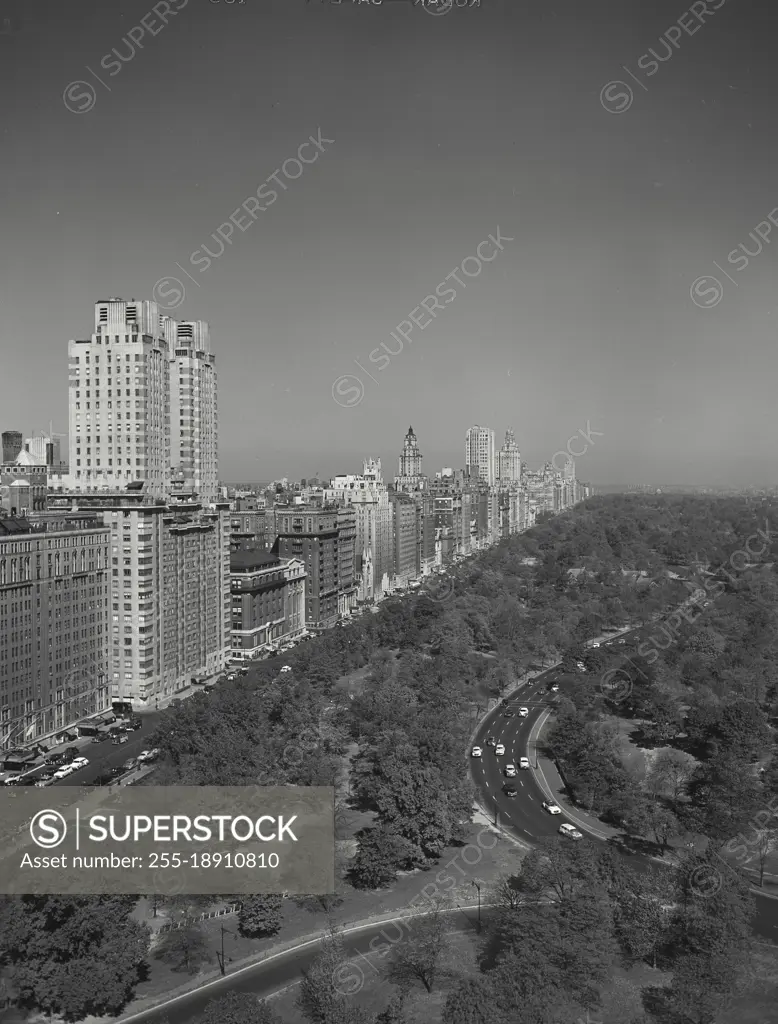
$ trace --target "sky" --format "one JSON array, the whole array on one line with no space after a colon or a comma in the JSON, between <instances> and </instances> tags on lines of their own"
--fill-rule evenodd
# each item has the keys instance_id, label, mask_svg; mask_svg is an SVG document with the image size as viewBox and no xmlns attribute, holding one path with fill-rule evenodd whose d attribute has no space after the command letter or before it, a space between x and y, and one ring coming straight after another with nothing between
<instances>
[{"instance_id":1,"label":"sky","mask_svg":"<svg viewBox=\"0 0 778 1024\"><path fill-rule=\"evenodd\" d=\"M775 421L778 184L775 177L776 16L764 0L711 0L706 3L490 0L437 14L409 2L323 4L317 0L168 0L74 0L0 0L0 81L3 91L0 197L0 429L67 430L67 340L92 335L94 302L112 297L160 300L177 319L208 321L219 375L220 478L232 482L360 472L363 457L379 457L390 480L409 424L419 438L426 473L464 463L464 431L473 424L514 431L525 461L537 467L572 442L579 479L600 483L774 484L778 475Z\"/></svg>"}]
</instances>

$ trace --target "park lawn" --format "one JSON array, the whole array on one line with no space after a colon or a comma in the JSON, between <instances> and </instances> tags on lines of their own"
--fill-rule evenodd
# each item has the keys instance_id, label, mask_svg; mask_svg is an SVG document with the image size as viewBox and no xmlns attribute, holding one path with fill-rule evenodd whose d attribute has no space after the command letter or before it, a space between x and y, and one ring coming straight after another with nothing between
<instances>
[{"instance_id":1,"label":"park lawn","mask_svg":"<svg viewBox=\"0 0 778 1024\"><path fill-rule=\"evenodd\" d=\"M490 885L519 870L522 852L514 843L495 835L492 829L484 830L479 844L478 837L484 827L472 825L469 829L468 844L447 848L439 863L426 870L402 873L391 888L372 891L357 890L342 881L342 901L327 912L318 899L312 897L301 907L291 898L287 899L282 928L273 937L252 939L239 935L235 916L216 918L202 923L212 958L195 976L174 971L150 955L150 978L137 986L135 999L123 1013L139 1012L180 988L191 989L219 975L216 952L221 942L221 925L230 930L225 936L225 955L231 959L231 970L261 957L280 945L325 934L330 926L343 926L393 911L400 913L409 907L418 905L423 889L433 883L438 872L443 871L447 863L452 862L445 872L457 878L458 886L449 893L453 905L473 906L475 891L470 881L476 877L482 884L482 904L490 903Z\"/></svg>"}]
</instances>

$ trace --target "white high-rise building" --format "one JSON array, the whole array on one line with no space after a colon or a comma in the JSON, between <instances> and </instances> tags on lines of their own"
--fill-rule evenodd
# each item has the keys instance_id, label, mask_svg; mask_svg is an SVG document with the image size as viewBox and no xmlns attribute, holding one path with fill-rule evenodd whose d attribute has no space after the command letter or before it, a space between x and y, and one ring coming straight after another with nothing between
<instances>
[{"instance_id":1,"label":"white high-rise building","mask_svg":"<svg viewBox=\"0 0 778 1024\"><path fill-rule=\"evenodd\" d=\"M176 324L176 340L170 363L171 429L171 454L173 473L182 490L195 492L203 503L214 503L218 498L218 446L217 381L214 356L210 351L209 326L202 321L180 323Z\"/></svg>"},{"instance_id":2,"label":"white high-rise building","mask_svg":"<svg viewBox=\"0 0 778 1024\"><path fill-rule=\"evenodd\" d=\"M175 322L160 314L156 302L113 299L95 304L95 331L90 340L70 340L69 345L69 463L71 487L76 492L123 491L130 482L143 481L148 494L161 498L168 494L170 478L170 423L169 354L170 342L175 342Z\"/></svg>"},{"instance_id":3,"label":"white high-rise building","mask_svg":"<svg viewBox=\"0 0 778 1024\"><path fill-rule=\"evenodd\" d=\"M174 466L178 489L196 493L201 502L213 502L218 496L216 369L210 346L208 325L202 321L181 323L160 312L156 302L114 299L95 304L95 332L90 339L69 341L70 385L69 416L69 488L75 492L124 491L130 482L143 482L146 494L162 500L170 495Z\"/></svg>"},{"instance_id":4,"label":"white high-rise building","mask_svg":"<svg viewBox=\"0 0 778 1024\"><path fill-rule=\"evenodd\" d=\"M465 466L468 471L485 483L491 485L495 483L496 470L495 461L495 437L493 429L475 425L467 430L465 444Z\"/></svg>"}]
</instances>

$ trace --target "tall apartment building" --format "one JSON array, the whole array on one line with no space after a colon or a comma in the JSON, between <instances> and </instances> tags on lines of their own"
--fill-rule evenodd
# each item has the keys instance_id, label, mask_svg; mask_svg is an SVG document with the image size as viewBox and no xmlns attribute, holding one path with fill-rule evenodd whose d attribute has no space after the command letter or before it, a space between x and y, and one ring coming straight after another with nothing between
<instances>
[{"instance_id":1,"label":"tall apartment building","mask_svg":"<svg viewBox=\"0 0 778 1024\"><path fill-rule=\"evenodd\" d=\"M277 536L272 551L282 559L297 559L305 566L305 610L307 627L314 632L334 626L342 615L353 606L355 593L353 576L355 531L353 514L345 514L346 510L333 505L318 507L298 505L290 507L276 506L275 515Z\"/></svg>"},{"instance_id":2,"label":"tall apartment building","mask_svg":"<svg viewBox=\"0 0 778 1024\"><path fill-rule=\"evenodd\" d=\"M216 674L224 669L229 651L231 623L230 594L230 515L227 507L206 510L197 502L164 503L149 498L139 487L116 494L102 493L61 495L54 503L97 512L110 531L111 635L107 666L113 699L131 700L140 707L154 708L156 699L170 695L188 685L192 676Z\"/></svg>"},{"instance_id":3,"label":"tall apartment building","mask_svg":"<svg viewBox=\"0 0 778 1024\"><path fill-rule=\"evenodd\" d=\"M401 492L394 492L389 496L393 507L393 555L394 571L393 586L402 588L406 587L421 574L422 560L422 505L414 496Z\"/></svg>"},{"instance_id":4,"label":"tall apartment building","mask_svg":"<svg viewBox=\"0 0 778 1024\"><path fill-rule=\"evenodd\" d=\"M305 600L305 565L301 559L282 559L272 553L246 548L232 552L231 561L232 623L232 657L237 660L251 660L263 650L304 634L306 627Z\"/></svg>"},{"instance_id":5,"label":"tall apartment building","mask_svg":"<svg viewBox=\"0 0 778 1024\"><path fill-rule=\"evenodd\" d=\"M338 475L324 491L324 500L353 507L356 514L356 574L359 581L359 600L369 602L379 600L390 590L393 571L393 531L392 522L393 508L389 498L388 490L382 479L380 459L376 460L369 458L363 462L363 475Z\"/></svg>"},{"instance_id":6,"label":"tall apartment building","mask_svg":"<svg viewBox=\"0 0 778 1024\"><path fill-rule=\"evenodd\" d=\"M106 674L109 641L110 589L109 530L95 517L67 513L60 516L38 513L26 520L0 519L0 749L7 751L50 738L59 738L64 731L85 717L110 709L110 681Z\"/></svg>"},{"instance_id":7,"label":"tall apartment building","mask_svg":"<svg viewBox=\"0 0 778 1024\"><path fill-rule=\"evenodd\" d=\"M203 503L214 503L218 497L218 444L217 381L214 356L210 350L209 325L203 321L179 323L175 324L175 345L170 360L170 395L171 459L174 471L183 482L183 490L193 492Z\"/></svg>"},{"instance_id":8,"label":"tall apartment building","mask_svg":"<svg viewBox=\"0 0 778 1024\"><path fill-rule=\"evenodd\" d=\"M496 473L495 452L495 435L492 429L475 425L467 430L465 442L465 470L485 483L492 486L495 482Z\"/></svg>"},{"instance_id":9,"label":"tall apartment building","mask_svg":"<svg viewBox=\"0 0 778 1024\"><path fill-rule=\"evenodd\" d=\"M70 373L69 430L69 465L73 490L81 492L120 491L130 482L143 481L150 495L162 499L168 494L170 482L170 400L169 373L170 343L175 341L175 323L160 313L155 302L113 299L95 304L95 331L89 340L70 340L68 348Z\"/></svg>"},{"instance_id":10,"label":"tall apartment building","mask_svg":"<svg viewBox=\"0 0 778 1024\"><path fill-rule=\"evenodd\" d=\"M144 482L147 495L163 500L170 496L175 476L177 492L195 493L202 502L211 503L217 499L217 412L215 359L211 353L208 324L200 321L180 323L160 312L156 302L112 299L95 304L95 331L89 340L70 340L69 462L70 488L77 492L118 492L133 482Z\"/></svg>"},{"instance_id":11,"label":"tall apartment building","mask_svg":"<svg viewBox=\"0 0 778 1024\"><path fill-rule=\"evenodd\" d=\"M497 479L502 484L518 484L521 479L521 455L512 430L507 430L504 442L497 454Z\"/></svg>"},{"instance_id":12,"label":"tall apartment building","mask_svg":"<svg viewBox=\"0 0 778 1024\"><path fill-rule=\"evenodd\" d=\"M22 436L21 432L15 431L4 431L1 436L2 448L2 463L13 463L19 453L22 449Z\"/></svg>"}]
</instances>

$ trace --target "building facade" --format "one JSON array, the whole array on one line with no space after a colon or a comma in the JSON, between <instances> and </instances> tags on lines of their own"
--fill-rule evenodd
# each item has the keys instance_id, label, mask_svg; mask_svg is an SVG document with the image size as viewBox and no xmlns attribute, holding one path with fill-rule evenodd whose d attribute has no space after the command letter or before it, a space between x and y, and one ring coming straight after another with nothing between
<instances>
[{"instance_id":1,"label":"building facade","mask_svg":"<svg viewBox=\"0 0 778 1024\"><path fill-rule=\"evenodd\" d=\"M300 559L282 559L273 554L255 549L234 550L231 559L232 628L231 632L232 656L233 660L250 660L263 651L305 634L306 628L305 599L305 566Z\"/></svg>"},{"instance_id":2,"label":"building facade","mask_svg":"<svg viewBox=\"0 0 778 1024\"><path fill-rule=\"evenodd\" d=\"M211 352L209 326L203 321L175 323L175 345L170 360L170 399L171 457L173 469L183 481L183 489L195 493L199 500L207 504L215 502L218 497L218 442L217 379L214 356Z\"/></svg>"},{"instance_id":3,"label":"building facade","mask_svg":"<svg viewBox=\"0 0 778 1024\"><path fill-rule=\"evenodd\" d=\"M356 517L355 572L359 588L359 600L368 603L379 600L390 591L393 572L393 510L387 487L383 482L380 461L369 458L363 462L363 475L341 475L334 478L324 492L324 500L353 508Z\"/></svg>"},{"instance_id":4,"label":"building facade","mask_svg":"<svg viewBox=\"0 0 778 1024\"><path fill-rule=\"evenodd\" d=\"M465 441L465 471L488 485L494 485L496 474L495 451L495 437L493 429L475 425L467 430Z\"/></svg>"},{"instance_id":5,"label":"building facade","mask_svg":"<svg viewBox=\"0 0 778 1024\"><path fill-rule=\"evenodd\" d=\"M344 515L345 510L331 504L321 507L307 506L275 507L275 529L277 534L272 552L282 559L296 559L305 566L305 603L306 625L310 631L319 631L330 628L353 606L354 582L353 577L355 528L353 515Z\"/></svg>"},{"instance_id":6,"label":"building facade","mask_svg":"<svg viewBox=\"0 0 778 1024\"><path fill-rule=\"evenodd\" d=\"M155 302L113 299L95 305L95 330L91 339L69 341L69 466L73 491L120 491L130 482L143 481L150 496L164 499L170 490L170 406L169 365L171 343L175 344L175 322L160 313Z\"/></svg>"},{"instance_id":7,"label":"building facade","mask_svg":"<svg viewBox=\"0 0 778 1024\"><path fill-rule=\"evenodd\" d=\"M48 470L45 464L41 464L35 457L21 450L14 463L0 465L0 508L4 508L8 515L15 516L27 515L32 511L42 511L46 509L47 501Z\"/></svg>"},{"instance_id":8,"label":"building facade","mask_svg":"<svg viewBox=\"0 0 778 1024\"><path fill-rule=\"evenodd\" d=\"M84 718L111 709L110 682L106 673L109 652L110 592L109 530L96 517L72 515L54 516L42 514L31 520L0 519L0 749L6 751L61 737L62 733Z\"/></svg>"},{"instance_id":9,"label":"building facade","mask_svg":"<svg viewBox=\"0 0 778 1024\"><path fill-rule=\"evenodd\" d=\"M521 480L521 455L512 430L507 430L505 436L505 440L497 455L497 478L499 483L503 485L519 484Z\"/></svg>"}]
</instances>

